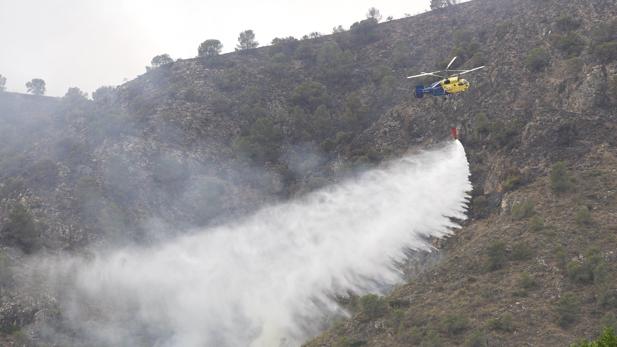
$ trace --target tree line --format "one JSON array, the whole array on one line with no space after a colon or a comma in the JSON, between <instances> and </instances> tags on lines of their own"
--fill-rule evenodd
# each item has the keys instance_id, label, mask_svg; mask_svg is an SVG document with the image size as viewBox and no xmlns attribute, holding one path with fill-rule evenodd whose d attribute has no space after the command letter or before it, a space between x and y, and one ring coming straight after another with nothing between
<instances>
[{"instance_id":1,"label":"tree line","mask_svg":"<svg viewBox=\"0 0 617 347\"><path fill-rule=\"evenodd\" d=\"M198 57L209 58L217 56L222 52L223 44L217 39L207 39L198 46ZM249 29L239 34L235 51L242 52L260 47L253 30ZM46 82L40 78L34 78L26 83L27 92L34 95L45 95L46 91ZM150 66L145 67L147 71L173 63L174 59L170 55L165 53L156 56L151 59ZM359 27L369 24L378 23L383 18L380 12L376 7L371 7L366 14L367 20L357 23L355 25ZM431 0L430 9L435 9L444 7L455 4L457 0ZM292 36L288 38L276 38L272 40L272 44L275 45L287 42L291 40L296 41ZM6 91L6 77L0 74L0 92ZM301 38L306 39L317 38L322 35L318 32L313 32ZM340 33L346 30L340 25L333 28L333 34ZM387 21L393 20L393 16L388 16ZM358 30L363 28L354 28Z\"/></svg>"},{"instance_id":2,"label":"tree line","mask_svg":"<svg viewBox=\"0 0 617 347\"><path fill-rule=\"evenodd\" d=\"M46 84L44 80L39 78L35 78L25 84L28 93L35 95L44 95L46 91ZM6 91L6 81L7 81L6 77L0 74L0 92Z\"/></svg>"}]
</instances>

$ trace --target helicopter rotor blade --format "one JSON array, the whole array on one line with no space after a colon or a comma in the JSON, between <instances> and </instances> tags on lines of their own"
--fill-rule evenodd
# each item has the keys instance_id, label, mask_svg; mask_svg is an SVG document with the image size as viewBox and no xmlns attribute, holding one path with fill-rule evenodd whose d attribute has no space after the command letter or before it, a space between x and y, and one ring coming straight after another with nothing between
<instances>
[{"instance_id":1,"label":"helicopter rotor blade","mask_svg":"<svg viewBox=\"0 0 617 347\"><path fill-rule=\"evenodd\" d=\"M450 62L447 66L446 68L446 72L450 70L449 69L457 58L457 56L455 56Z\"/></svg>"},{"instance_id":2,"label":"helicopter rotor blade","mask_svg":"<svg viewBox=\"0 0 617 347\"><path fill-rule=\"evenodd\" d=\"M412 76L408 76L407 78L409 79L422 77L429 76L433 76L441 78L443 78L442 76L435 74L442 71L436 71L434 72L423 72L420 74Z\"/></svg>"},{"instance_id":3,"label":"helicopter rotor blade","mask_svg":"<svg viewBox=\"0 0 617 347\"><path fill-rule=\"evenodd\" d=\"M481 67L477 67L469 70L465 70L461 72L458 74L459 76L462 75L479 70L485 68L485 66L479 66Z\"/></svg>"}]
</instances>

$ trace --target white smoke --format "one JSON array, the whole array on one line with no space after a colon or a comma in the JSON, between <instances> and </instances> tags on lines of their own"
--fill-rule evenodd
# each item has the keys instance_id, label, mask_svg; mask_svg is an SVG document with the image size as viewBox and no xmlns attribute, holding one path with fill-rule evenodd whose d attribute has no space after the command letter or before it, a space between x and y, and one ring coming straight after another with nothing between
<instances>
[{"instance_id":1,"label":"white smoke","mask_svg":"<svg viewBox=\"0 0 617 347\"><path fill-rule=\"evenodd\" d=\"M135 346L156 339L156 346L261 346L298 345L315 332L310 323L341 310L331 297L349 290L359 293L379 292L381 288L402 282L401 273L394 264L404 260L407 249L430 249L426 236L442 237L458 226L449 217L464 219L470 185L468 165L462 144L453 142L439 149L399 159L347 182L312 193L299 200L265 208L248 218L236 223L198 232L155 247L137 249L131 248L102 253L87 261L73 259L49 264L50 274L62 282L60 301L64 314L74 328L86 333L92 341L115 346Z\"/></svg>"}]
</instances>

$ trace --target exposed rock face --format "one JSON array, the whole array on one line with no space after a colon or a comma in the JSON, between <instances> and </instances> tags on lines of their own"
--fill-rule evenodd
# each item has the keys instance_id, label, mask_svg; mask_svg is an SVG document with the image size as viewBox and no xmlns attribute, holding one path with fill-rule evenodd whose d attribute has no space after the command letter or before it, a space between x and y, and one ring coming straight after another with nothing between
<instances>
[{"instance_id":1,"label":"exposed rock face","mask_svg":"<svg viewBox=\"0 0 617 347\"><path fill-rule=\"evenodd\" d=\"M601 65L591 66L591 71L587 73L581 83L568 99L568 104L566 109L576 113L585 113L596 107L607 105L607 78L604 66Z\"/></svg>"}]
</instances>

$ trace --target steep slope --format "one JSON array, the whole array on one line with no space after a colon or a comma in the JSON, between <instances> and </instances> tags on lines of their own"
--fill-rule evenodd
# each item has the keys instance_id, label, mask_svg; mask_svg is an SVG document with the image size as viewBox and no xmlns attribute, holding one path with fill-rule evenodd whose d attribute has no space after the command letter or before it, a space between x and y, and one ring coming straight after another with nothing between
<instances>
[{"instance_id":1,"label":"steep slope","mask_svg":"<svg viewBox=\"0 0 617 347\"><path fill-rule=\"evenodd\" d=\"M474 31L473 37L481 37L484 30L488 32L486 41L482 43L490 71L475 91L455 101L398 105L357 140L376 147L405 146L415 137L422 139L435 128L434 120L449 114L448 121L461 127L472 164L474 189L471 214L475 219L454 237L441 244L442 261L380 302L383 312L360 300L352 306L352 320L339 322L335 329L307 345L312 346L423 346L454 345L480 346L497 345L517 346L526 345L563 346L598 333L603 325L617 327L615 316L617 285L615 278L615 133L615 60L604 60L597 37L604 26L615 25L615 5L605 2L568 3L515 1L506 3L477 1L456 9L457 16L444 11L427 14L433 25L469 20L462 28ZM533 51L538 46L551 56L546 68L536 70L530 64ZM577 53L563 53L563 46L576 34L584 44ZM566 162L567 174L554 164L560 161ZM480 21L479 12L487 15Z\"/></svg>"},{"instance_id":2,"label":"steep slope","mask_svg":"<svg viewBox=\"0 0 617 347\"><path fill-rule=\"evenodd\" d=\"M26 253L64 250L87 253L87 247L102 243L151 242L201 226L236 218L267 202L299 195L417 147L424 147L446 139L450 125L459 127L470 159L474 187L470 223L452 239L440 243L442 260L384 299L347 300L352 317L316 340L311 345L449 345L488 340L491 345L562 345L596 333L602 320L610 321L616 304L614 214L615 123L617 99L617 6L611 1L475 0L458 6L376 25L370 19L356 24L347 32L309 40L281 39L273 46L216 57L182 60L157 68L120 87L101 89L91 102L76 94L57 100L0 93L0 117L7 117L2 158L0 207L3 290L0 321L11 342L16 334L37 342L36 321L62 321L62 313L55 310L54 300L20 292L13 284ZM452 99L411 99L412 84L401 77L445 64L455 54L464 67L487 64L487 70L471 77L472 91ZM37 114L47 117L44 123L23 121ZM551 189L554 179L567 188ZM554 164L564 160L567 174ZM366 309L370 302L384 309Z\"/></svg>"}]
</instances>

